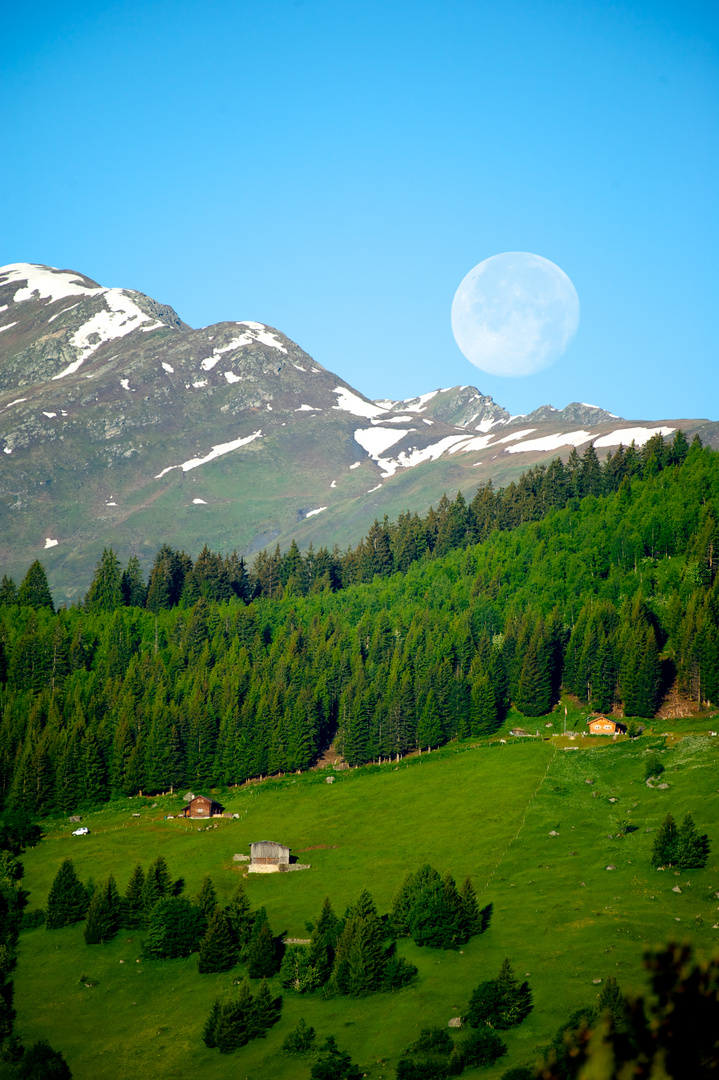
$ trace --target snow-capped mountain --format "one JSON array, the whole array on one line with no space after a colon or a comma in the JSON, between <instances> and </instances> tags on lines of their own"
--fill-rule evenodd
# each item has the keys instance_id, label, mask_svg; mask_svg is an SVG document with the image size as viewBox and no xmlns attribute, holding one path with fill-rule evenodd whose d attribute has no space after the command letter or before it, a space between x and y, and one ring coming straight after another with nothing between
<instances>
[{"instance_id":1,"label":"snow-capped mountain","mask_svg":"<svg viewBox=\"0 0 719 1080\"><path fill-rule=\"evenodd\" d=\"M193 330L169 307L133 290L103 287L80 273L26 263L0 268L0 564L15 575L43 550L51 581L65 585L65 596L84 591L101 548L112 543L122 558L135 551L147 562L163 541L195 552L205 542L217 549L251 553L270 542L355 543L375 517L410 509L424 512L444 491L470 494L490 475L500 485L536 462L593 442L598 449L647 440L658 431L669 435L678 425L713 442L718 428L703 421L627 422L596 406L574 403L559 411L547 405L526 416L513 416L473 386L447 388L400 401L371 400L316 362L279 330L251 320L231 321Z\"/></svg>"}]
</instances>

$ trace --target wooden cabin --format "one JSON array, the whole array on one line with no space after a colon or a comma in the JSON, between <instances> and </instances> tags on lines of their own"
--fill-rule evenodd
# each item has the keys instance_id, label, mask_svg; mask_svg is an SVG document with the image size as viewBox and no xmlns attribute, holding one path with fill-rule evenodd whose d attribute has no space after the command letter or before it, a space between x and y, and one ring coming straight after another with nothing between
<instances>
[{"instance_id":1,"label":"wooden cabin","mask_svg":"<svg viewBox=\"0 0 719 1080\"><path fill-rule=\"evenodd\" d=\"M613 735L621 733L626 733L626 725L607 717L601 715L590 719L587 722L590 734L597 735Z\"/></svg>"},{"instance_id":2,"label":"wooden cabin","mask_svg":"<svg viewBox=\"0 0 719 1080\"><path fill-rule=\"evenodd\" d=\"M193 797L183 808L179 816L194 819L208 819L214 815L222 813L222 806L211 798L201 795Z\"/></svg>"},{"instance_id":3,"label":"wooden cabin","mask_svg":"<svg viewBox=\"0 0 719 1080\"><path fill-rule=\"evenodd\" d=\"M289 865L290 861L290 848L275 842L262 841L250 844L251 856L251 864L254 866L274 866Z\"/></svg>"}]
</instances>

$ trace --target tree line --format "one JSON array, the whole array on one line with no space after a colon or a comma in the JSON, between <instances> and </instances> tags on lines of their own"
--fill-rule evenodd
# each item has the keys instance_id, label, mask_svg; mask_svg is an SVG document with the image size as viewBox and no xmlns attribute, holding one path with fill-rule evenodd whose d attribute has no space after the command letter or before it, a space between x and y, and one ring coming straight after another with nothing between
<instances>
[{"instance_id":1,"label":"tree line","mask_svg":"<svg viewBox=\"0 0 719 1080\"><path fill-rule=\"evenodd\" d=\"M718 581L719 455L694 441L680 464L652 453L632 480L625 476L612 494L590 495L509 530L494 528L481 542L413 562L405 572L374 576L372 582L296 595L291 590L247 602L236 596L220 601L201 595L188 607L103 606L104 583L124 580L111 553L103 555L85 605L54 611L43 568L35 562L21 585L23 605L6 592L0 611L0 798L5 805L24 807L35 813L66 812L120 795L242 783L249 778L307 768L332 740L352 765L442 745L453 738L488 738L501 724L511 703L529 718L550 712L562 687L598 711L621 708L626 716L652 717L672 679L699 705L719 701L719 586Z\"/></svg>"}]
</instances>

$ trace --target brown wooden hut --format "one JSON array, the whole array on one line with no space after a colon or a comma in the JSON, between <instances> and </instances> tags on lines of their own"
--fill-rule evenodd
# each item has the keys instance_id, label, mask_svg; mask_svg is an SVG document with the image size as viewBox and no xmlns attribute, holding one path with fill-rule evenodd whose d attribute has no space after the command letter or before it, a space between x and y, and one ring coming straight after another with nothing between
<instances>
[{"instance_id":1,"label":"brown wooden hut","mask_svg":"<svg viewBox=\"0 0 719 1080\"><path fill-rule=\"evenodd\" d=\"M217 802L208 797L201 795L193 797L183 808L178 816L195 819L208 819L214 815L222 813L222 806Z\"/></svg>"}]
</instances>

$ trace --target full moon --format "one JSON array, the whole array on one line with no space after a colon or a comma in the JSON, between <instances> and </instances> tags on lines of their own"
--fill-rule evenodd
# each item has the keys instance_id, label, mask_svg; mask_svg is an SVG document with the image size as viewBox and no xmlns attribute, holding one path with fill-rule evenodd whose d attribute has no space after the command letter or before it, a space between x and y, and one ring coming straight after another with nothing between
<instances>
[{"instance_id":1,"label":"full moon","mask_svg":"<svg viewBox=\"0 0 719 1080\"><path fill-rule=\"evenodd\" d=\"M506 252L486 259L474 267L461 282L454 297L451 314L452 330L458 346L467 359L482 371L498 376L517 377L533 374L550 366L564 353L579 324L579 299L571 280L558 266L546 258L526 252Z\"/></svg>"}]
</instances>

